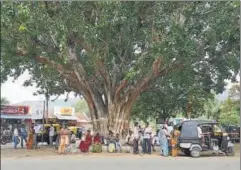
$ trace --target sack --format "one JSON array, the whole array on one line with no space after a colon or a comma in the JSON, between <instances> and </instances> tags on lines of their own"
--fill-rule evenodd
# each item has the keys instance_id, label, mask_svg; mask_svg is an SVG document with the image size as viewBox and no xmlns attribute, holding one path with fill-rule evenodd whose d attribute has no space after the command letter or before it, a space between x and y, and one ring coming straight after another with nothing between
<instances>
[{"instance_id":1,"label":"sack","mask_svg":"<svg viewBox=\"0 0 241 170\"><path fill-rule=\"evenodd\" d=\"M93 148L92 152L95 153L101 153L102 151L102 145L99 143L95 143L93 146Z\"/></svg>"},{"instance_id":2,"label":"sack","mask_svg":"<svg viewBox=\"0 0 241 170\"><path fill-rule=\"evenodd\" d=\"M115 151L115 144L113 143L109 143L108 150L109 153L114 153Z\"/></svg>"}]
</instances>

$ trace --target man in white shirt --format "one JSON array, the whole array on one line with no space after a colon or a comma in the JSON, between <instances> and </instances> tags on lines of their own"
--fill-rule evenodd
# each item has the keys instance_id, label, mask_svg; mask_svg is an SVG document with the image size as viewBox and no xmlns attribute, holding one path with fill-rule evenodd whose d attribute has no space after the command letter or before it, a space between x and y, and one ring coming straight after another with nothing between
<instances>
[{"instance_id":1,"label":"man in white shirt","mask_svg":"<svg viewBox=\"0 0 241 170\"><path fill-rule=\"evenodd\" d=\"M133 152L134 154L138 154L139 152L139 144L138 146L139 142L139 135L140 137L139 132L140 129L139 128L138 122L135 122L134 125L133 134L134 138L133 143Z\"/></svg>"},{"instance_id":2,"label":"man in white shirt","mask_svg":"<svg viewBox=\"0 0 241 170\"><path fill-rule=\"evenodd\" d=\"M13 133L13 137L14 149L16 149L19 142L19 135L17 126L15 126Z\"/></svg>"},{"instance_id":3,"label":"man in white shirt","mask_svg":"<svg viewBox=\"0 0 241 170\"><path fill-rule=\"evenodd\" d=\"M143 154L151 154L151 139L152 129L153 128L149 127L149 123L147 122L146 121L146 125L144 129L143 142Z\"/></svg>"},{"instance_id":4,"label":"man in white shirt","mask_svg":"<svg viewBox=\"0 0 241 170\"><path fill-rule=\"evenodd\" d=\"M197 129L198 137L201 141L201 144L203 147L204 143L204 138L201 127L199 126L197 126Z\"/></svg>"},{"instance_id":5,"label":"man in white shirt","mask_svg":"<svg viewBox=\"0 0 241 170\"><path fill-rule=\"evenodd\" d=\"M38 141L37 140L37 136L42 133L40 132L43 132L43 125L41 124L35 124L34 127L35 134L34 135L34 143L35 149L37 149Z\"/></svg>"},{"instance_id":6,"label":"man in white shirt","mask_svg":"<svg viewBox=\"0 0 241 170\"><path fill-rule=\"evenodd\" d=\"M51 123L49 130L49 142L50 146L53 146L54 130L54 128L52 124Z\"/></svg>"}]
</instances>

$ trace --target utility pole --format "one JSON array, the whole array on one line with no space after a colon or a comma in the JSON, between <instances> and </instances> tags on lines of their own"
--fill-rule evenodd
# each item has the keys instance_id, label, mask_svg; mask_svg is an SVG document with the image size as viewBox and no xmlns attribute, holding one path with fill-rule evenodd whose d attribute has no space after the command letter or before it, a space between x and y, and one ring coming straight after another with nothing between
<instances>
[{"instance_id":1,"label":"utility pole","mask_svg":"<svg viewBox=\"0 0 241 170\"><path fill-rule=\"evenodd\" d=\"M43 102L43 112L42 125L42 129L43 127L42 131L42 135L41 138L42 136L41 140L42 144L44 140L43 141L44 131L44 126L45 112L45 99Z\"/></svg>"},{"instance_id":2,"label":"utility pole","mask_svg":"<svg viewBox=\"0 0 241 170\"><path fill-rule=\"evenodd\" d=\"M49 116L48 114L49 100L49 93L48 88L45 95L46 103L46 124L48 124L48 120Z\"/></svg>"}]
</instances>

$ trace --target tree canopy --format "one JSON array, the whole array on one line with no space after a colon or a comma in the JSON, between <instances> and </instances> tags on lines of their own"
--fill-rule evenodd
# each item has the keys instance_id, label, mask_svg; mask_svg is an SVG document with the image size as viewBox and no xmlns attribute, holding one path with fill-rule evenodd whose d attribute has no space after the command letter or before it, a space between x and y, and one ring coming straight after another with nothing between
<instances>
[{"instance_id":1,"label":"tree canopy","mask_svg":"<svg viewBox=\"0 0 241 170\"><path fill-rule=\"evenodd\" d=\"M239 70L239 53L240 33L239 21L240 13L239 2L132 2L112 1L80 2L68 1L46 2L2 2L1 29L1 82L6 81L8 75L17 78L27 69L31 75L30 80L26 81L24 85L31 85L35 82L40 89L48 89L48 95L59 94L72 91L83 96L87 102L92 120L95 129L100 129L105 132L110 129L120 132L130 117L130 110L139 95L158 79L163 79L171 73L179 82L183 81L181 76L186 73L190 83L194 81L206 91L214 90L219 93L223 91L225 84L224 80L234 78Z\"/></svg>"}]
</instances>

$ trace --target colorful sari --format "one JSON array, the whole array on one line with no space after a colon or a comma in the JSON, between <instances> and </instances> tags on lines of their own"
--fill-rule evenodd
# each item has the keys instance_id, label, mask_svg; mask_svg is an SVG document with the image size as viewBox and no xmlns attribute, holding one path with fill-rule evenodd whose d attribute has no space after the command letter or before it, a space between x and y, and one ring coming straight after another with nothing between
<instances>
[{"instance_id":1,"label":"colorful sari","mask_svg":"<svg viewBox=\"0 0 241 170\"><path fill-rule=\"evenodd\" d=\"M179 131L175 130L174 130L171 137L171 153L173 157L176 157L178 154L178 150L177 146L178 142L178 138L180 134Z\"/></svg>"},{"instance_id":2,"label":"colorful sari","mask_svg":"<svg viewBox=\"0 0 241 170\"><path fill-rule=\"evenodd\" d=\"M87 133L85 137L85 140L80 142L79 148L81 152L88 152L89 150L89 146L91 145L92 141L92 136L91 135Z\"/></svg>"},{"instance_id":3,"label":"colorful sari","mask_svg":"<svg viewBox=\"0 0 241 170\"><path fill-rule=\"evenodd\" d=\"M66 147L69 143L69 131L66 129L61 129L60 132L60 142L58 150L59 155L60 154L65 154L66 152Z\"/></svg>"},{"instance_id":4,"label":"colorful sari","mask_svg":"<svg viewBox=\"0 0 241 170\"><path fill-rule=\"evenodd\" d=\"M34 130L31 128L29 131L28 136L27 145L26 143L27 149L33 149L34 139Z\"/></svg>"},{"instance_id":5,"label":"colorful sari","mask_svg":"<svg viewBox=\"0 0 241 170\"><path fill-rule=\"evenodd\" d=\"M97 143L101 143L101 141L100 136L96 135L96 137L95 135L93 140L94 144Z\"/></svg>"}]
</instances>

